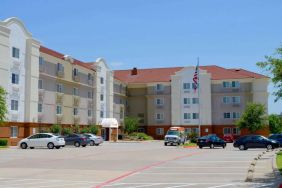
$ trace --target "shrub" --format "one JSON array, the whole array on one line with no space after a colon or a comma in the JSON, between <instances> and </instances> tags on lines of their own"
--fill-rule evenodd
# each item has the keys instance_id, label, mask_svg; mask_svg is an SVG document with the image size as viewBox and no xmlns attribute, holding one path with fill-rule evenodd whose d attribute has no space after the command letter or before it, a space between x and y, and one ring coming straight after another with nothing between
<instances>
[{"instance_id":1,"label":"shrub","mask_svg":"<svg viewBox=\"0 0 282 188\"><path fill-rule=\"evenodd\" d=\"M133 133L133 132L137 131L139 122L139 119L135 117L126 117L124 120L124 131L129 134Z\"/></svg>"},{"instance_id":2,"label":"shrub","mask_svg":"<svg viewBox=\"0 0 282 188\"><path fill-rule=\"evenodd\" d=\"M97 134L99 131L99 127L96 125L91 125L89 128L89 132L93 134L97 135Z\"/></svg>"},{"instance_id":3,"label":"shrub","mask_svg":"<svg viewBox=\"0 0 282 188\"><path fill-rule=\"evenodd\" d=\"M89 128L84 128L82 129L81 129L80 133L82 134L91 132L89 130Z\"/></svg>"},{"instance_id":4,"label":"shrub","mask_svg":"<svg viewBox=\"0 0 282 188\"><path fill-rule=\"evenodd\" d=\"M73 132L71 128L63 128L62 131L63 136L64 135L68 135L73 133Z\"/></svg>"},{"instance_id":5,"label":"shrub","mask_svg":"<svg viewBox=\"0 0 282 188\"><path fill-rule=\"evenodd\" d=\"M73 130L74 133L80 133L80 126L78 125L74 125Z\"/></svg>"},{"instance_id":6,"label":"shrub","mask_svg":"<svg viewBox=\"0 0 282 188\"><path fill-rule=\"evenodd\" d=\"M0 140L0 146L7 146L8 142L7 140Z\"/></svg>"},{"instance_id":7,"label":"shrub","mask_svg":"<svg viewBox=\"0 0 282 188\"><path fill-rule=\"evenodd\" d=\"M192 143L196 143L197 142L198 134L194 132L192 132L188 134L188 138Z\"/></svg>"},{"instance_id":8,"label":"shrub","mask_svg":"<svg viewBox=\"0 0 282 188\"><path fill-rule=\"evenodd\" d=\"M152 140L154 139L150 136L144 133L139 133L135 132L130 134L130 138L134 140Z\"/></svg>"},{"instance_id":9,"label":"shrub","mask_svg":"<svg viewBox=\"0 0 282 188\"><path fill-rule=\"evenodd\" d=\"M62 130L62 129L61 125L55 124L51 126L53 127L50 128L50 132L56 134L60 134Z\"/></svg>"}]
</instances>

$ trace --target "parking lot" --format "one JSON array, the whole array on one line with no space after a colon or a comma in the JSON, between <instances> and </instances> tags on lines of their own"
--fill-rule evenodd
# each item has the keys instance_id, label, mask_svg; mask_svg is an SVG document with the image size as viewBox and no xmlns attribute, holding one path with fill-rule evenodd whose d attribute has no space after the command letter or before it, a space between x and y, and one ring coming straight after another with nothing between
<instances>
[{"instance_id":1,"label":"parking lot","mask_svg":"<svg viewBox=\"0 0 282 188\"><path fill-rule=\"evenodd\" d=\"M208 188L231 187L271 187L271 184L262 184L248 183L244 182L247 174L247 170L253 158L264 149L252 149L245 151L240 151L234 148L229 144L226 149L202 149L194 148L185 149L180 147L170 146L163 146L163 142L143 142L141 143L105 143L100 146L89 146L82 148L66 147L62 149L30 149L24 150L13 148L0 150L0 188L33 187L40 188L63 187L77 188L87 187L140 188L138 187L160 188L167 187L165 188L204 187Z\"/></svg>"}]
</instances>

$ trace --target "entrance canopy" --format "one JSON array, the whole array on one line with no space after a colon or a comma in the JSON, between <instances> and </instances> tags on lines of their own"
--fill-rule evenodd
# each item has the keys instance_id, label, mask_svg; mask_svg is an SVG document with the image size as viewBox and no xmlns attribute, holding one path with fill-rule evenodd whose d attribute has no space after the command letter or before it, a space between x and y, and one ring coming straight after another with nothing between
<instances>
[{"instance_id":1,"label":"entrance canopy","mask_svg":"<svg viewBox=\"0 0 282 188\"><path fill-rule=\"evenodd\" d=\"M99 122L100 126L101 124L103 128L118 128L119 124L118 126L118 121L114 118L104 118Z\"/></svg>"}]
</instances>

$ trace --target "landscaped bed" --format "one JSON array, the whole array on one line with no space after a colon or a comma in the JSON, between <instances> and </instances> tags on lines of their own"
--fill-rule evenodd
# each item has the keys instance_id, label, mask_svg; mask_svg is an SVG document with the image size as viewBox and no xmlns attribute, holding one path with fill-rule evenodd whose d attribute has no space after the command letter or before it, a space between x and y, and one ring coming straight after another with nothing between
<instances>
[{"instance_id":1,"label":"landscaped bed","mask_svg":"<svg viewBox=\"0 0 282 188\"><path fill-rule=\"evenodd\" d=\"M195 143L186 143L182 146L185 148L193 148L197 147L197 144Z\"/></svg>"},{"instance_id":2,"label":"landscaped bed","mask_svg":"<svg viewBox=\"0 0 282 188\"><path fill-rule=\"evenodd\" d=\"M282 151L278 152L280 153L277 153L276 164L277 162L278 171L279 169L281 176L282 174Z\"/></svg>"}]
</instances>

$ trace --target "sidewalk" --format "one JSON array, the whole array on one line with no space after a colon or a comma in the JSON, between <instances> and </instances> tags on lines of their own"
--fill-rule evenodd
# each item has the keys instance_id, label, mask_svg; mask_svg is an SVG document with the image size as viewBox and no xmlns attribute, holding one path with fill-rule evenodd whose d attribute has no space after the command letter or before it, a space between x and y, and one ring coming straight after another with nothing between
<instances>
[{"instance_id":1,"label":"sidewalk","mask_svg":"<svg viewBox=\"0 0 282 188\"><path fill-rule=\"evenodd\" d=\"M276 153L275 149L274 151L267 152L258 160L257 161L254 172L253 177L253 182L258 183L272 183L272 187L274 188L279 187L280 183L282 183L282 178L280 174L279 175L279 170L277 173L276 160L276 156L275 151Z\"/></svg>"}]
</instances>

